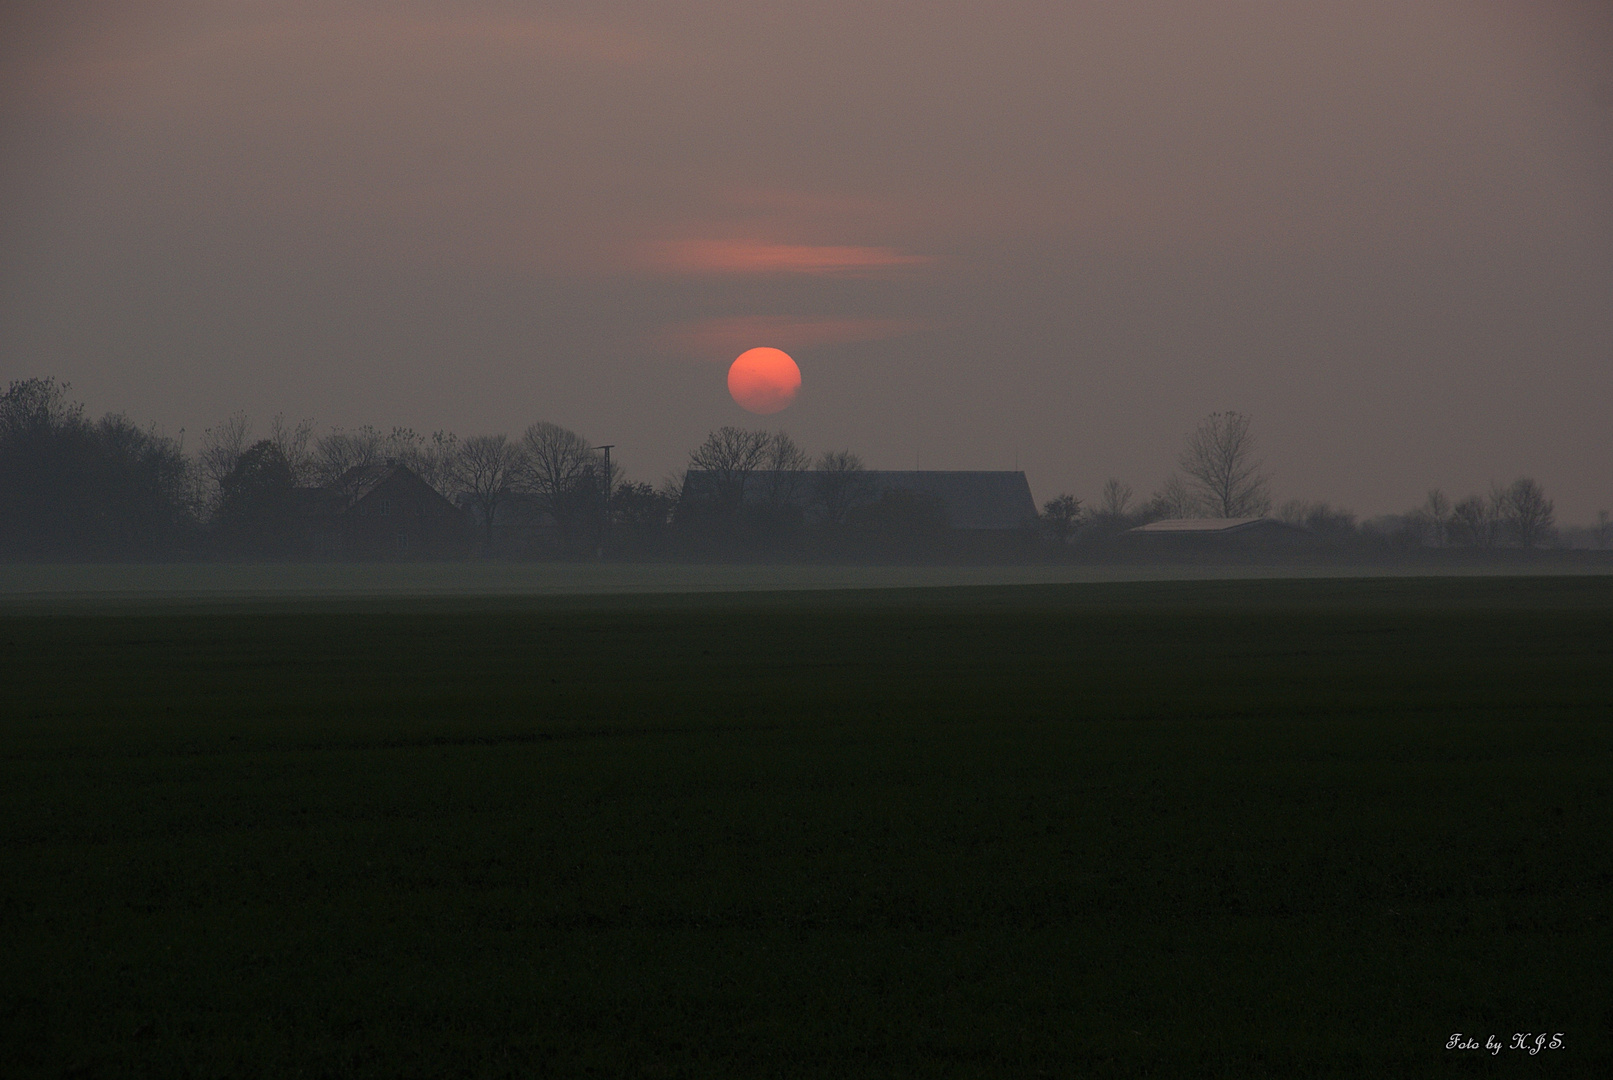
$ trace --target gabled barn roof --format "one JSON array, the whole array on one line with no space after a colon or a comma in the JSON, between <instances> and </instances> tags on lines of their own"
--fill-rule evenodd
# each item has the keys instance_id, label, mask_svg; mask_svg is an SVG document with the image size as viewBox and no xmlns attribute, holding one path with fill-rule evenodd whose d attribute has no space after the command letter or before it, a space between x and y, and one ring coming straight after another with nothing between
<instances>
[{"instance_id":1,"label":"gabled barn roof","mask_svg":"<svg viewBox=\"0 0 1613 1080\"><path fill-rule=\"evenodd\" d=\"M308 512L331 514L340 513L357 506L378 488L389 481L399 479L418 490L422 490L452 509L457 510L453 503L407 466L397 462L351 467L336 479L318 488L298 489Z\"/></svg>"},{"instance_id":2,"label":"gabled barn roof","mask_svg":"<svg viewBox=\"0 0 1613 1080\"><path fill-rule=\"evenodd\" d=\"M398 473L414 474L403 465L393 462L391 463L355 466L347 470L336 480L327 486L344 494L354 503L361 500L387 479Z\"/></svg>"},{"instance_id":3,"label":"gabled barn roof","mask_svg":"<svg viewBox=\"0 0 1613 1080\"><path fill-rule=\"evenodd\" d=\"M959 529L1016 529L1035 523L1038 511L1023 471L896 471L870 470L875 493L893 489L919 493L937 498L947 506L951 528Z\"/></svg>"}]
</instances>

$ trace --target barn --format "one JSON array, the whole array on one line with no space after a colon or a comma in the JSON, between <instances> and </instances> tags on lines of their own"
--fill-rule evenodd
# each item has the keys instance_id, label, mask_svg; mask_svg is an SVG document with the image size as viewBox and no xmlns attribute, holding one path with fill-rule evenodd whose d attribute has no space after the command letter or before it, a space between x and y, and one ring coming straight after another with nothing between
<instances>
[{"instance_id":1,"label":"barn","mask_svg":"<svg viewBox=\"0 0 1613 1080\"><path fill-rule=\"evenodd\" d=\"M424 558L465 556L471 549L473 538L468 515L405 465L397 462L353 467L325 486L302 491L303 518L309 546L313 554L337 558Z\"/></svg>"},{"instance_id":2,"label":"barn","mask_svg":"<svg viewBox=\"0 0 1613 1080\"><path fill-rule=\"evenodd\" d=\"M908 502L932 507L945 527L958 532L1004 532L1026 529L1037 522L1037 510L1023 471L864 470L851 473L755 470L740 476L691 469L685 476L677 505L680 517L743 508L794 512L809 524L858 518L882 506Z\"/></svg>"}]
</instances>

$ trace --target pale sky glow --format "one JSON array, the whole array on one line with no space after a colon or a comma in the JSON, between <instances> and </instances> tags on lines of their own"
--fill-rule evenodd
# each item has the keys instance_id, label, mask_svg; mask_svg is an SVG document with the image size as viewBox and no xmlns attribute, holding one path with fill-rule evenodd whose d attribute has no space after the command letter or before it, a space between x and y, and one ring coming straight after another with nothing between
<instances>
[{"instance_id":1,"label":"pale sky glow","mask_svg":"<svg viewBox=\"0 0 1613 1080\"><path fill-rule=\"evenodd\" d=\"M1231 407L1253 416L1281 496L1327 499L1367 514L1408 507L1436 484L1458 495L1527 473L1543 482L1567 521L1590 520L1613 490L1613 18L1602 3L1445 0L964 4L520 4L422 2L44 5L0 19L0 380L53 373L89 404L192 433L242 407L266 423L277 410L327 426L402 425L472 434L552 420L616 445L630 475L655 481L716 425L751 422L725 392L726 366L748 346L786 348L804 372L799 399L775 420L813 450L850 447L882 467L1025 468L1039 500L1066 489L1092 499L1110 474L1146 493L1164 478L1184 434L1202 414Z\"/></svg>"}]
</instances>

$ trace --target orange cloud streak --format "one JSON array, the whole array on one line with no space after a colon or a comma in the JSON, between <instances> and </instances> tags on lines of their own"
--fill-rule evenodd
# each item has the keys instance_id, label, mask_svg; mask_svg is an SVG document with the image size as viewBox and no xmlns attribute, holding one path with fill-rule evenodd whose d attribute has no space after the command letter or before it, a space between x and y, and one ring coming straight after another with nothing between
<instances>
[{"instance_id":1,"label":"orange cloud streak","mask_svg":"<svg viewBox=\"0 0 1613 1080\"><path fill-rule=\"evenodd\" d=\"M644 250L644 262L652 269L666 272L704 274L808 274L817 275L854 274L927 264L929 257L907 254L887 247L797 245L771 244L745 240L692 240L653 244Z\"/></svg>"}]
</instances>

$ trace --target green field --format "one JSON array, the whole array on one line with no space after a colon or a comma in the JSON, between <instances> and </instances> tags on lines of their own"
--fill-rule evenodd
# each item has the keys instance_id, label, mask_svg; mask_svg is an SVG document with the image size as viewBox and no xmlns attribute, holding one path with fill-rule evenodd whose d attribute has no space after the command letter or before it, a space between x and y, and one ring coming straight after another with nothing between
<instances>
[{"instance_id":1,"label":"green field","mask_svg":"<svg viewBox=\"0 0 1613 1080\"><path fill-rule=\"evenodd\" d=\"M1604 1076L1613 1059L1613 577L1116 583L641 596L129 601L0 607L0 1076ZM1446 1051L1451 1034L1563 1033L1563 1049L1530 1054Z\"/></svg>"}]
</instances>

